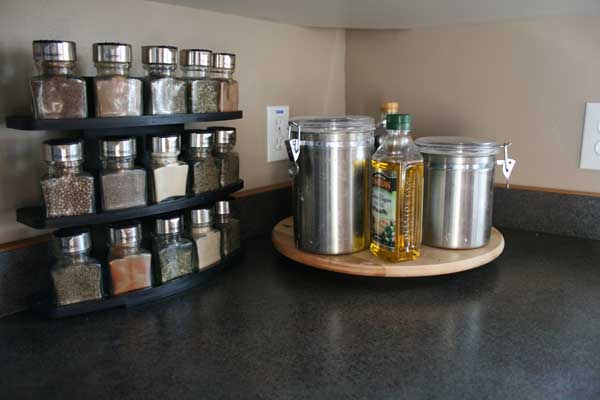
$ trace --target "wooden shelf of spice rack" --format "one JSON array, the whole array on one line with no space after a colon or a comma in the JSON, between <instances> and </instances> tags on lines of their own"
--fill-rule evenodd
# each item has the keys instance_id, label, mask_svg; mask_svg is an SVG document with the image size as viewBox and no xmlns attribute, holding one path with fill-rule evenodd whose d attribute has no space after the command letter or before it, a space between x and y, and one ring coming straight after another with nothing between
<instances>
[{"instance_id":1,"label":"wooden shelf of spice rack","mask_svg":"<svg viewBox=\"0 0 600 400\"><path fill-rule=\"evenodd\" d=\"M215 191L207 192L199 195L186 197L151 205L111 211L102 211L92 214L50 218L46 217L45 210L43 206L21 208L17 210L17 221L30 227L37 229L50 229L107 224L121 221L137 219L164 214L195 207L209 206L218 201L227 199L233 193L242 189L244 185L243 180L239 180L235 183Z\"/></svg>"},{"instance_id":2,"label":"wooden shelf of spice rack","mask_svg":"<svg viewBox=\"0 0 600 400\"><path fill-rule=\"evenodd\" d=\"M116 130L124 128L132 128L156 126L169 125L181 125L186 123L220 121L240 119L244 116L242 111L237 111L233 112L225 112L190 114L150 115L127 117L95 118L71 119L35 119L29 116L9 116L6 120L6 127L13 129L30 131L49 130L85 130L83 131L104 129L111 130ZM131 134L125 131L121 134L126 135ZM120 134L113 131L111 135Z\"/></svg>"},{"instance_id":3,"label":"wooden shelf of spice rack","mask_svg":"<svg viewBox=\"0 0 600 400\"><path fill-rule=\"evenodd\" d=\"M32 309L36 312L53 319L69 317L121 307L132 307L159 301L178 294L195 287L204 286L208 285L218 273L227 267L237 262L242 256L242 251L238 250L223 259L218 263L206 269L184 276L175 279L159 286L138 290L133 292L111 297L107 297L103 299L83 302L64 306L57 306L47 301L50 296L45 295L41 295L38 300L33 302Z\"/></svg>"}]
</instances>

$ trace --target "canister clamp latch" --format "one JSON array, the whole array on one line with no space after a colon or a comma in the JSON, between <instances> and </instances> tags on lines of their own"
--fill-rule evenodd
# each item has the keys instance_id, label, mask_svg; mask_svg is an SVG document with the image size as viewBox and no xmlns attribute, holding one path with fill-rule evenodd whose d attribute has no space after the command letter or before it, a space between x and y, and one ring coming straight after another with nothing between
<instances>
[{"instance_id":1,"label":"canister clamp latch","mask_svg":"<svg viewBox=\"0 0 600 400\"><path fill-rule=\"evenodd\" d=\"M301 142L301 125L294 122L291 122L288 129L288 138L285 142L286 149L288 154L289 162L288 172L293 179L297 175L299 171L299 167L297 162L299 158L300 154ZM298 130L296 138L292 138L292 126L297 126Z\"/></svg>"},{"instance_id":2,"label":"canister clamp latch","mask_svg":"<svg viewBox=\"0 0 600 400\"><path fill-rule=\"evenodd\" d=\"M510 176L517 160L509 158L508 149L512 144L511 142L507 142L500 146L504 148L504 160L497 160L497 165L502 166L502 172L506 180L506 189L509 189L509 182Z\"/></svg>"}]
</instances>

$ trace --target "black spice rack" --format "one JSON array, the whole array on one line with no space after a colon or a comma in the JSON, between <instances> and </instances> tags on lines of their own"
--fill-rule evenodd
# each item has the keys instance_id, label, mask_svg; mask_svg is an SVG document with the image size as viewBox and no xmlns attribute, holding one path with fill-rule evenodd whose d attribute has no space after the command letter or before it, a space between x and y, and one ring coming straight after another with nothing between
<instances>
[{"instance_id":1,"label":"black spice rack","mask_svg":"<svg viewBox=\"0 0 600 400\"><path fill-rule=\"evenodd\" d=\"M243 118L243 111L213 113L126 117L49 120L39 120L26 116L9 116L6 120L6 127L24 131L76 131L84 140L85 160L84 169L94 172L99 170L99 140L107 136L132 136L137 138L138 154L144 154L148 144L147 135L182 133L186 123L234 120ZM189 196L157 204L114 211L101 211L94 214L53 218L46 218L44 207L25 207L17 210L17 221L36 229L52 229L85 226L92 226L92 242L96 255L103 259L107 251L103 225L128 220L141 220L144 226L148 227L151 217L183 210L194 207L210 206L217 201L226 199L235 192L243 188L243 180L215 191L208 192L195 196ZM241 256L239 252L223 259L218 263L205 270L175 279L162 285L99 300L58 307L46 301L36 301L31 308L53 318L61 318L119 307L128 307L157 301L177 294L196 286L206 285L214 275Z\"/></svg>"}]
</instances>

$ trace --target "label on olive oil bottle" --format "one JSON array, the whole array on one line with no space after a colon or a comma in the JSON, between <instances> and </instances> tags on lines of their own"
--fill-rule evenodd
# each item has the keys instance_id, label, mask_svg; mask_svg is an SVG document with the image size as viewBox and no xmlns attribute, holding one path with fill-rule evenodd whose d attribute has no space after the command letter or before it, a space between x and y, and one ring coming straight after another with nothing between
<instances>
[{"instance_id":1,"label":"label on olive oil bottle","mask_svg":"<svg viewBox=\"0 0 600 400\"><path fill-rule=\"evenodd\" d=\"M394 250L396 243L396 222L397 214L396 210L397 186L397 175L395 171L375 169L373 173L372 190L372 241L383 247Z\"/></svg>"}]
</instances>

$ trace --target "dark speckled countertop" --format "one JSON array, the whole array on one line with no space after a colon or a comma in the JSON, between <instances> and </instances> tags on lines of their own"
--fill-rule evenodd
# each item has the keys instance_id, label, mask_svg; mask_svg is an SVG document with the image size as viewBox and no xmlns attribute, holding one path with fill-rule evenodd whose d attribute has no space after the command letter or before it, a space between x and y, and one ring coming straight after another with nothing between
<instances>
[{"instance_id":1,"label":"dark speckled countertop","mask_svg":"<svg viewBox=\"0 0 600 400\"><path fill-rule=\"evenodd\" d=\"M347 277L303 267L276 254L267 238L249 241L243 262L221 274L210 287L191 291L178 298L136 309L123 309L57 321L47 321L28 313L0 319L0 398L121 399L172 399L255 398L276 399L331 398L516 399L600 399L600 242L513 231L504 231L507 244L504 255L486 267L451 276L400 280Z\"/></svg>"}]
</instances>

